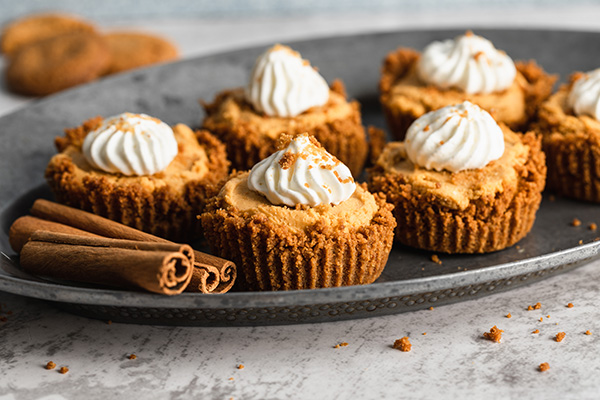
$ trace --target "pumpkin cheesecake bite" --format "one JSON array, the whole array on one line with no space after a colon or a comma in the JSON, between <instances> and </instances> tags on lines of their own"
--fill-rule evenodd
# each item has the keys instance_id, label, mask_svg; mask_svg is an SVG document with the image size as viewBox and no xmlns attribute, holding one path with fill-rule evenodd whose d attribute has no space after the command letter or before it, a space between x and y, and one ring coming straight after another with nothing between
<instances>
[{"instance_id":1,"label":"pumpkin cheesecake bite","mask_svg":"<svg viewBox=\"0 0 600 400\"><path fill-rule=\"evenodd\" d=\"M391 209L382 196L369 193L364 185L357 185L347 167L324 149L313 137L303 134L293 137L286 135L281 137L279 150L253 167L251 171L233 174L216 197L211 200L202 216L203 229L208 242L215 253L233 260L238 267L238 284L245 290L280 290L307 289L371 283L379 277L386 263L392 246L395 223Z\"/></svg>"},{"instance_id":2,"label":"pumpkin cheesecake bite","mask_svg":"<svg viewBox=\"0 0 600 400\"><path fill-rule=\"evenodd\" d=\"M496 49L490 41L471 32L466 33L453 39L431 43L420 53L410 48L400 48L388 54L383 65L380 83L380 100L389 126L393 136L398 140L403 139L409 126L418 118L427 112L468 100L491 113L496 121L504 123L514 130L524 130L536 112L538 107L550 94L556 78L547 74L533 61L516 63L504 52Z\"/></svg>"},{"instance_id":3,"label":"pumpkin cheesecake bite","mask_svg":"<svg viewBox=\"0 0 600 400\"><path fill-rule=\"evenodd\" d=\"M203 127L213 133L226 144L228 156L232 163L232 167L242 171L248 169L274 152L280 135L285 132L292 135L306 132L313 136L331 153L348 166L354 175L358 175L362 169L366 159L368 150L365 131L361 121L360 104L355 101L347 102L344 86L340 81L335 81L330 88L324 78L297 52L286 46L275 45L258 58L251 73L247 87L224 91L217 95L213 103L203 104L206 114Z\"/></svg>"},{"instance_id":4,"label":"pumpkin cheesecake bite","mask_svg":"<svg viewBox=\"0 0 600 400\"><path fill-rule=\"evenodd\" d=\"M393 206L397 224L395 239L403 244L432 251L450 253L485 253L503 249L516 243L530 231L535 219L546 177L546 168L539 138L533 133L517 134L504 125L496 123L488 112L469 102L465 102L424 114L409 127L405 141L388 143L369 174L369 191L382 193Z\"/></svg>"},{"instance_id":5,"label":"pumpkin cheesecake bite","mask_svg":"<svg viewBox=\"0 0 600 400\"><path fill-rule=\"evenodd\" d=\"M564 85L540 107L538 120L534 129L541 134L543 149L546 153L548 168L548 177L547 182L548 188L564 196L589 201L600 202L600 68L586 73L574 73L571 77L569 83Z\"/></svg>"},{"instance_id":6,"label":"pumpkin cheesecake bite","mask_svg":"<svg viewBox=\"0 0 600 400\"><path fill-rule=\"evenodd\" d=\"M159 236L178 241L187 241L201 235L201 223L198 216L202 211L208 198L218 192L218 183L227 177L228 167L224 145L205 130L195 132L183 124L177 124L173 128L156 118L143 114L124 113L104 119L99 117L88 120L80 127L65 130L65 137L58 137L55 142L59 152L50 161L44 174L58 201L102 216Z\"/></svg>"}]
</instances>

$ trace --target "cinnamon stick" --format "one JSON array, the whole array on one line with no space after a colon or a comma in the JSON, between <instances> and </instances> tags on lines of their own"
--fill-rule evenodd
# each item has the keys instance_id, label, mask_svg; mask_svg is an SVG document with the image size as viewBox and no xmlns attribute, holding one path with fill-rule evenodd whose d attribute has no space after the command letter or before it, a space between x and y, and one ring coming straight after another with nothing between
<instances>
[{"instance_id":1,"label":"cinnamon stick","mask_svg":"<svg viewBox=\"0 0 600 400\"><path fill-rule=\"evenodd\" d=\"M51 278L129 288L136 287L162 294L172 295L181 293L191 280L194 260L193 250L190 246L170 243L162 243L115 239L44 231L35 231L21 250L20 262L23 269L32 274Z\"/></svg>"},{"instance_id":2,"label":"cinnamon stick","mask_svg":"<svg viewBox=\"0 0 600 400\"><path fill-rule=\"evenodd\" d=\"M108 219L85 211L39 198L34 203L30 213L39 218L55 222L105 237L152 242L173 243L167 240ZM194 250L195 261L192 279L186 291L208 293L224 293L230 290L234 283L237 275L237 270L234 262Z\"/></svg>"},{"instance_id":3,"label":"cinnamon stick","mask_svg":"<svg viewBox=\"0 0 600 400\"><path fill-rule=\"evenodd\" d=\"M69 226L31 216L24 216L17 219L11 226L9 232L9 242L11 247L16 253L20 253L22 248L36 230L40 230L86 236L100 237L98 235Z\"/></svg>"}]
</instances>

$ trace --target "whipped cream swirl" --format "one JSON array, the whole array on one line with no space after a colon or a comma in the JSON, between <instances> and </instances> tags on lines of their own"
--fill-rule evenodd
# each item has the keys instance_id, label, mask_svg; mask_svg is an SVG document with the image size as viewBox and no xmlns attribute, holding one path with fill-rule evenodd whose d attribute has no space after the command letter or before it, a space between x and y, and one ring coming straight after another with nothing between
<instances>
[{"instance_id":1,"label":"whipped cream swirl","mask_svg":"<svg viewBox=\"0 0 600 400\"><path fill-rule=\"evenodd\" d=\"M249 83L245 91L246 98L258 111L263 112L269 116L286 117L292 117L298 115L312 107L324 105L329 100L329 88L325 80L307 61L302 59L300 54L286 46L275 45L258 58L252 71Z\"/></svg>"},{"instance_id":2,"label":"whipped cream swirl","mask_svg":"<svg viewBox=\"0 0 600 400\"><path fill-rule=\"evenodd\" d=\"M503 155L505 146L503 131L488 112L465 100L462 104L448 106L426 114L416 120L408 129L405 141L405 148L409 159L415 164L426 169L445 170L456 172L468 169L476 169L485 167L488 163L499 158Z\"/></svg>"},{"instance_id":3,"label":"whipped cream swirl","mask_svg":"<svg viewBox=\"0 0 600 400\"><path fill-rule=\"evenodd\" d=\"M262 194L274 205L286 205L292 207L300 204L304 205L315 206L322 204L332 204L336 205L348 199L355 191L356 185L349 169L342 163L329 153L313 138L313 137L303 134L292 139L287 147L273 154L255 165L250 172L248 179L248 188Z\"/></svg>"},{"instance_id":4,"label":"whipped cream swirl","mask_svg":"<svg viewBox=\"0 0 600 400\"><path fill-rule=\"evenodd\" d=\"M88 133L83 142L82 150L86 159L94 168L111 173L118 173L129 176L134 175L151 175L166 169L178 152L178 146L172 129L162 121L144 114L123 113L106 119L100 127L93 131Z\"/></svg>"},{"instance_id":5,"label":"whipped cream swirl","mask_svg":"<svg viewBox=\"0 0 600 400\"><path fill-rule=\"evenodd\" d=\"M587 115L592 117L597 120L600 120L600 68L584 74L574 82L568 96L567 100L568 104L573 110L576 115Z\"/></svg>"},{"instance_id":6,"label":"whipped cream swirl","mask_svg":"<svg viewBox=\"0 0 600 400\"><path fill-rule=\"evenodd\" d=\"M460 89L469 94L482 94L500 91L510 87L516 76L516 68L511 58L505 53L496 49L490 41L467 31L465 35L441 42L434 42L426 47L417 66L417 72L420 78L429 84L433 84L443 89L454 87Z\"/></svg>"}]
</instances>

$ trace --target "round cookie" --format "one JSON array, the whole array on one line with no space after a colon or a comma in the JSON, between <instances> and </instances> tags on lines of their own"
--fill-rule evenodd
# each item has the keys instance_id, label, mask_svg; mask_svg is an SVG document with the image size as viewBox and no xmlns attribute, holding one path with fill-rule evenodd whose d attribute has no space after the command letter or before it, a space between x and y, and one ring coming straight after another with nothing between
<instances>
[{"instance_id":1,"label":"round cookie","mask_svg":"<svg viewBox=\"0 0 600 400\"><path fill-rule=\"evenodd\" d=\"M178 56L177 48L171 43L159 37L144 33L130 32L115 32L104 35L111 53L112 62L107 73L112 74L156 63L168 61L176 59Z\"/></svg>"},{"instance_id":2,"label":"round cookie","mask_svg":"<svg viewBox=\"0 0 600 400\"><path fill-rule=\"evenodd\" d=\"M103 38L95 34L83 33L71 33L30 44L18 51L10 61L5 72L7 84L12 91L28 95L46 95L83 83L96 79L104 73L110 62L110 54Z\"/></svg>"},{"instance_id":3,"label":"round cookie","mask_svg":"<svg viewBox=\"0 0 600 400\"><path fill-rule=\"evenodd\" d=\"M4 29L0 43L0 50L8 56L12 56L21 48L26 45L43 40L69 33L94 33L96 30L93 25L85 21L72 16L59 14L39 14L19 19L13 22Z\"/></svg>"}]
</instances>

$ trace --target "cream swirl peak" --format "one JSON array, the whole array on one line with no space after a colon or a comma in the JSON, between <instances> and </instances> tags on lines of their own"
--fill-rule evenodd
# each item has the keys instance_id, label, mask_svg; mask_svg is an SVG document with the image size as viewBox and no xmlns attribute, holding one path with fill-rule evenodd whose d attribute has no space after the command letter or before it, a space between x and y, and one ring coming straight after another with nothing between
<instances>
[{"instance_id":1,"label":"cream swirl peak","mask_svg":"<svg viewBox=\"0 0 600 400\"><path fill-rule=\"evenodd\" d=\"M329 153L312 137L307 134L302 134L293 138L285 148L274 153L254 166L251 171L248 178L248 188L262 194L274 205L286 205L292 207L299 205L316 206L322 204L332 204L336 205L348 199L355 191L356 185L349 169L342 163Z\"/></svg>"},{"instance_id":2,"label":"cream swirl peak","mask_svg":"<svg viewBox=\"0 0 600 400\"><path fill-rule=\"evenodd\" d=\"M246 98L258 111L263 112L269 116L286 117L292 117L298 115L312 107L324 105L329 100L329 88L324 78L312 67L308 61L302 59L299 53L286 46L280 45L275 45L260 56L257 60L252 71L249 83L245 91Z\"/></svg>"},{"instance_id":3,"label":"cream swirl peak","mask_svg":"<svg viewBox=\"0 0 600 400\"><path fill-rule=\"evenodd\" d=\"M504 136L502 130L488 112L465 100L462 104L448 106L426 114L416 120L408 129L405 141L405 148L409 159L415 164L426 169L445 170L456 172L468 169L476 169L485 167L488 163L501 157L504 152Z\"/></svg>"},{"instance_id":4,"label":"cream swirl peak","mask_svg":"<svg viewBox=\"0 0 600 400\"><path fill-rule=\"evenodd\" d=\"M577 78L573 84L566 101L576 115L587 115L592 117L597 120L600 120L600 68L584 74Z\"/></svg>"},{"instance_id":5,"label":"cream swirl peak","mask_svg":"<svg viewBox=\"0 0 600 400\"><path fill-rule=\"evenodd\" d=\"M490 41L467 31L464 35L449 40L434 42L428 45L423 52L422 56L417 65L417 72L420 78L429 84L433 84L443 89L455 87L467 93L472 94L478 93L482 94L500 91L510 87L516 76L516 68L511 58L505 53L496 49Z\"/></svg>"},{"instance_id":6,"label":"cream swirl peak","mask_svg":"<svg viewBox=\"0 0 600 400\"><path fill-rule=\"evenodd\" d=\"M127 176L136 175L151 175L166 169L178 152L178 146L172 129L162 121L144 114L123 113L112 117L106 118L101 126L87 135L84 140L82 147L82 151L88 163L97 169L112 173L120 173Z\"/></svg>"}]
</instances>

